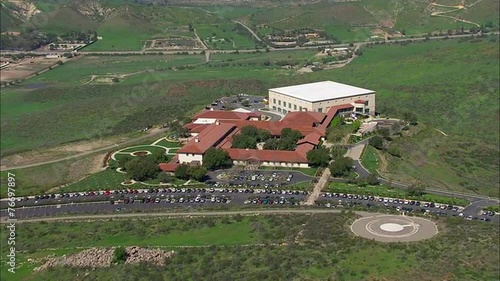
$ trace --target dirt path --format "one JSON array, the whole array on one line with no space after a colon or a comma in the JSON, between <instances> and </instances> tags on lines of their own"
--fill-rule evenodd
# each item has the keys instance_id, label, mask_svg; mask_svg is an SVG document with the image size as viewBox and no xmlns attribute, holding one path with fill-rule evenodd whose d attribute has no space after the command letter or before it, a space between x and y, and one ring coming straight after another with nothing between
<instances>
[{"instance_id":1,"label":"dirt path","mask_svg":"<svg viewBox=\"0 0 500 281\"><path fill-rule=\"evenodd\" d=\"M201 39L198 34L195 28L193 29L197 40L198 40L205 50L208 49L208 48L204 41L202 40Z\"/></svg>"},{"instance_id":2,"label":"dirt path","mask_svg":"<svg viewBox=\"0 0 500 281\"><path fill-rule=\"evenodd\" d=\"M5 171L10 170L28 168L48 164L55 163L71 159L77 158L99 152L113 150L120 146L125 145L143 140L151 137L157 135L167 132L167 128L152 130L150 133L134 138L128 140L117 144L109 145L104 147L98 148L81 153L57 159L24 165L14 166L5 166L5 165L1 167L1 171Z\"/></svg>"},{"instance_id":3,"label":"dirt path","mask_svg":"<svg viewBox=\"0 0 500 281\"><path fill-rule=\"evenodd\" d=\"M252 210L230 211L220 211L198 212L171 212L149 213L110 214L96 215L83 215L64 217L50 217L31 219L20 219L15 222L17 223L47 221L68 221L91 220L121 218L159 217L202 217L213 216L236 215L251 215L296 214L314 214L337 213L343 212L342 210L328 209L269 209L267 210ZM363 217L367 217L377 215L377 213L371 213L359 211L355 211L353 212ZM0 223L4 224L9 222L6 217L2 217Z\"/></svg>"},{"instance_id":4,"label":"dirt path","mask_svg":"<svg viewBox=\"0 0 500 281\"><path fill-rule=\"evenodd\" d=\"M243 23L239 21L235 21L237 20L233 21L233 22L238 24L242 26L248 30L253 36L256 39L260 42L263 42L263 40L251 29L246 25Z\"/></svg>"}]
</instances>

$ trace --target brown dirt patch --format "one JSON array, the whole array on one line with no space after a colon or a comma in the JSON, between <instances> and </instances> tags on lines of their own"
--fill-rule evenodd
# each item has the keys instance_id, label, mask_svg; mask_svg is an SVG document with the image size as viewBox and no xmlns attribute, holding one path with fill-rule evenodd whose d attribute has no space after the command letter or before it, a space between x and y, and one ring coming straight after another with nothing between
<instances>
[{"instance_id":1,"label":"brown dirt patch","mask_svg":"<svg viewBox=\"0 0 500 281\"><path fill-rule=\"evenodd\" d=\"M148 155L148 152L146 151L135 151L137 152L133 152L132 155L135 156L142 157Z\"/></svg>"}]
</instances>

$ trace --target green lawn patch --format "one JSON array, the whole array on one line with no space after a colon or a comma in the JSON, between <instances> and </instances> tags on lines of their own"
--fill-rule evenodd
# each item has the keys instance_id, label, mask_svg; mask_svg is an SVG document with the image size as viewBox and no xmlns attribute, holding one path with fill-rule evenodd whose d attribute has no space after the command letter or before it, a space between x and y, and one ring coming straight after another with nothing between
<instances>
[{"instance_id":1,"label":"green lawn patch","mask_svg":"<svg viewBox=\"0 0 500 281\"><path fill-rule=\"evenodd\" d=\"M119 173L114 170L110 169L106 169L106 170L93 174L87 177L80 181L73 183L61 188L61 192L91 191L94 190L107 190L124 189L125 187L120 184L128 178L126 174Z\"/></svg>"},{"instance_id":2,"label":"green lawn patch","mask_svg":"<svg viewBox=\"0 0 500 281\"><path fill-rule=\"evenodd\" d=\"M363 152L361 159L361 162L366 169L372 174L378 174L377 170L378 166L378 160L375 148L369 145L366 145Z\"/></svg>"},{"instance_id":3,"label":"green lawn patch","mask_svg":"<svg viewBox=\"0 0 500 281\"><path fill-rule=\"evenodd\" d=\"M165 152L165 150L164 148L151 145L142 145L138 146L135 146L126 148L122 150L120 150L120 153L130 153L140 151L149 151L154 154L156 153L160 153Z\"/></svg>"},{"instance_id":4,"label":"green lawn patch","mask_svg":"<svg viewBox=\"0 0 500 281\"><path fill-rule=\"evenodd\" d=\"M182 143L176 142L168 141L164 139L159 142L155 144L157 145L171 148L174 147L182 147Z\"/></svg>"}]
</instances>

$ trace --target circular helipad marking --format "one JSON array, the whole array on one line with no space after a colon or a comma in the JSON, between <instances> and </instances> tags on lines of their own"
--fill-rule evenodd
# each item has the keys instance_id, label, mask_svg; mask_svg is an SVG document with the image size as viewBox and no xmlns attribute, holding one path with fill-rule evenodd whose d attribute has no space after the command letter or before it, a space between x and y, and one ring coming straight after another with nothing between
<instances>
[{"instance_id":1,"label":"circular helipad marking","mask_svg":"<svg viewBox=\"0 0 500 281\"><path fill-rule=\"evenodd\" d=\"M383 242L405 242L418 241L431 238L438 233L437 226L431 221L423 218L394 215L374 215L376 216L363 217L356 220L351 226L351 231L358 236Z\"/></svg>"},{"instance_id":2,"label":"circular helipad marking","mask_svg":"<svg viewBox=\"0 0 500 281\"><path fill-rule=\"evenodd\" d=\"M404 230L404 226L396 223L385 223L381 225L380 224L380 229L381 229L387 232L399 232L403 230Z\"/></svg>"}]
</instances>

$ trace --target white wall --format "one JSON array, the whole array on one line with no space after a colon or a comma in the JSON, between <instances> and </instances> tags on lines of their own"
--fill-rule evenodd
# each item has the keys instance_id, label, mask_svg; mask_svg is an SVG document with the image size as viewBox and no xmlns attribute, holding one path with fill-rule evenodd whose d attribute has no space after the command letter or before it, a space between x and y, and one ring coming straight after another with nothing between
<instances>
[{"instance_id":1,"label":"white wall","mask_svg":"<svg viewBox=\"0 0 500 281\"><path fill-rule=\"evenodd\" d=\"M202 154L194 154L178 153L178 159L181 164L184 163L190 163L193 161L199 161L200 164L202 164Z\"/></svg>"},{"instance_id":2,"label":"white wall","mask_svg":"<svg viewBox=\"0 0 500 281\"><path fill-rule=\"evenodd\" d=\"M361 105L358 107L368 108L369 110L369 114L374 115L375 113L375 94L373 93L374 94L361 95L350 97L336 99L325 101L324 101L313 103L312 110L317 112L319 108L322 108L322 113L326 113L330 107L345 104L350 104L354 102L356 100L363 100L368 101L368 106L361 106Z\"/></svg>"},{"instance_id":3,"label":"white wall","mask_svg":"<svg viewBox=\"0 0 500 281\"><path fill-rule=\"evenodd\" d=\"M290 167L297 168L307 168L309 167L307 163L301 163L281 162L270 162L264 161L259 165L263 166L276 167L281 167L288 168L286 167L292 168ZM243 166L247 164L246 161L240 160L233 160L233 164L235 165L239 165Z\"/></svg>"},{"instance_id":4,"label":"white wall","mask_svg":"<svg viewBox=\"0 0 500 281\"><path fill-rule=\"evenodd\" d=\"M295 98L280 94L275 92L269 91L269 107L272 111L273 107L284 109L288 112L295 111L299 111L302 106L302 110L307 109L307 111L318 111L319 108L321 108L323 113L326 113L330 107L345 104L350 104L357 100L363 100L368 101L368 106L365 107L369 109L369 114L375 114L375 93L371 94L361 95L324 101L317 102L313 103L305 101ZM286 106L287 107L283 106L283 102L286 102ZM281 105L278 104L278 101L281 101ZM297 109L295 109L294 105L297 105ZM273 101L276 100L276 103ZM291 107L288 105L291 104Z\"/></svg>"}]
</instances>

